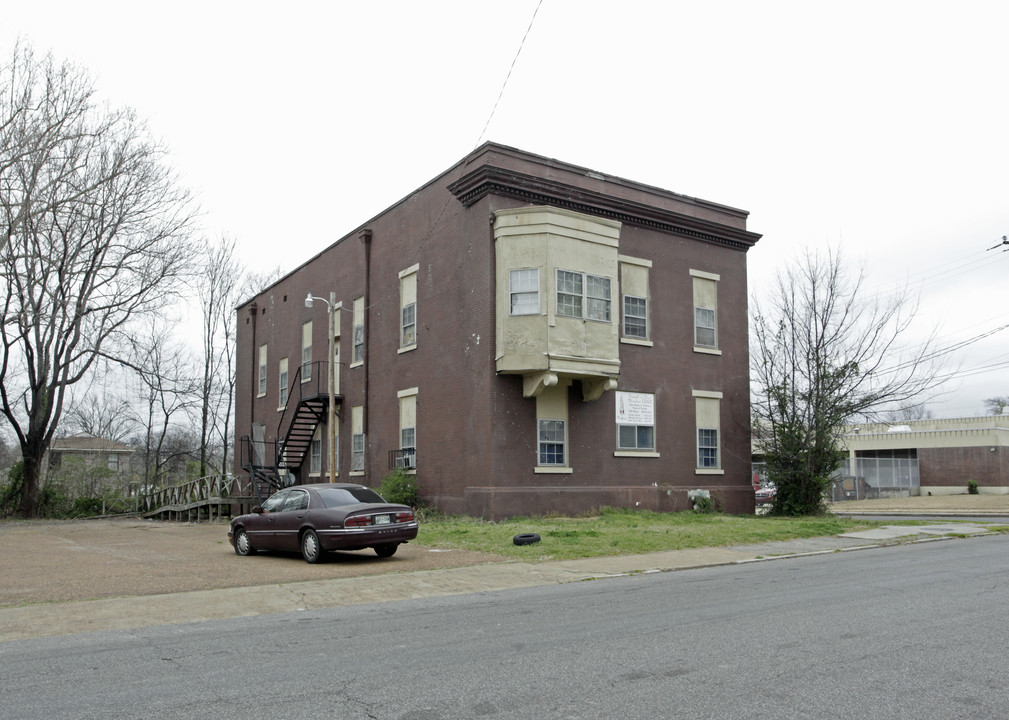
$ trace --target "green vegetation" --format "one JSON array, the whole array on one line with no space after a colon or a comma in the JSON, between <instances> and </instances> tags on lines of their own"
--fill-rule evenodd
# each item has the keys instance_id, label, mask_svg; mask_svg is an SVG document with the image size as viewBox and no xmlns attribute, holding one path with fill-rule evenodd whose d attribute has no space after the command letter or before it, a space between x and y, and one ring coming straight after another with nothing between
<instances>
[{"instance_id":1,"label":"green vegetation","mask_svg":"<svg viewBox=\"0 0 1009 720\"><path fill-rule=\"evenodd\" d=\"M658 513L646 511L604 508L592 515L572 518L554 516L517 518L496 522L457 516L444 516L425 512L416 543L431 547L469 550L531 560L558 560L655 552L660 551L746 544L831 535L872 526L876 524L829 516L795 517L734 516L715 513ZM538 533L543 541L532 545L514 546L511 538L520 533Z\"/></svg>"},{"instance_id":2,"label":"green vegetation","mask_svg":"<svg viewBox=\"0 0 1009 720\"><path fill-rule=\"evenodd\" d=\"M39 517L55 519L68 519L129 512L137 510L136 499L124 497L108 488L96 495L81 495L68 490L65 483L57 481L47 483L41 488L39 500ZM0 519L17 513L19 507L23 477L23 461L19 461L9 470L6 483L0 481Z\"/></svg>"},{"instance_id":3,"label":"green vegetation","mask_svg":"<svg viewBox=\"0 0 1009 720\"><path fill-rule=\"evenodd\" d=\"M967 482L967 489L969 494L977 494L979 493L977 480L969 479Z\"/></svg>"},{"instance_id":4,"label":"green vegetation","mask_svg":"<svg viewBox=\"0 0 1009 720\"><path fill-rule=\"evenodd\" d=\"M420 506L419 496L416 481L416 476L408 474L402 469L398 469L384 477L380 486L378 492L387 502L403 504L416 508Z\"/></svg>"}]
</instances>

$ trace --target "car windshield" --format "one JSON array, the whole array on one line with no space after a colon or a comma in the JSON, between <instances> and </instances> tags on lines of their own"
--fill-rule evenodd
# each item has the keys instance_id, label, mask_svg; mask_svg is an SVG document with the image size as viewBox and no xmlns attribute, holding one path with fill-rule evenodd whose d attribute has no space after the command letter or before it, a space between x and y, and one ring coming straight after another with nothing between
<instances>
[{"instance_id":1,"label":"car windshield","mask_svg":"<svg viewBox=\"0 0 1009 720\"><path fill-rule=\"evenodd\" d=\"M330 508L359 503L385 503L384 499L371 489L365 488L325 488L318 491L320 497L323 501L326 507Z\"/></svg>"}]
</instances>

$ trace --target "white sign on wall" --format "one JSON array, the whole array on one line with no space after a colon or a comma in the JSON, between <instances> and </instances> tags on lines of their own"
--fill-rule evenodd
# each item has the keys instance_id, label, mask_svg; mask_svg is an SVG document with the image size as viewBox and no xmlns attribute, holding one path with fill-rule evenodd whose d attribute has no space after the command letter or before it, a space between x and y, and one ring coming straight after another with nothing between
<instances>
[{"instance_id":1,"label":"white sign on wall","mask_svg":"<svg viewBox=\"0 0 1009 720\"><path fill-rule=\"evenodd\" d=\"M616 407L616 423L632 425L654 425L654 395L646 393L619 392L615 392Z\"/></svg>"}]
</instances>

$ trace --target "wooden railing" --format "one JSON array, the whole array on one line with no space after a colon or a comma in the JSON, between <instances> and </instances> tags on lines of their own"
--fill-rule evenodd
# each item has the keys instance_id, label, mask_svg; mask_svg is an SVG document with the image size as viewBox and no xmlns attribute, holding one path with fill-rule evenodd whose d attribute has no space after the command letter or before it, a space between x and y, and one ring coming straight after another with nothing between
<instances>
[{"instance_id":1,"label":"wooden railing","mask_svg":"<svg viewBox=\"0 0 1009 720\"><path fill-rule=\"evenodd\" d=\"M248 491L239 485L239 479L229 475L212 475L189 481L176 485L157 489L141 495L141 512L144 517L158 517L162 519L177 519L198 520L205 516L210 520L214 520L215 511L219 520L224 513L231 514L232 506L248 499L244 494Z\"/></svg>"}]
</instances>

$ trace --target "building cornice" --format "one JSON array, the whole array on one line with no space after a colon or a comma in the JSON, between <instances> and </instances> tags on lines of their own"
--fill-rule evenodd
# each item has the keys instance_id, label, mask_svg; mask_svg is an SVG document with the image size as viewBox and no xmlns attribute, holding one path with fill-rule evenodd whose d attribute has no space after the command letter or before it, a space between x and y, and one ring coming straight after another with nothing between
<instances>
[{"instance_id":1,"label":"building cornice","mask_svg":"<svg viewBox=\"0 0 1009 720\"><path fill-rule=\"evenodd\" d=\"M489 194L508 197L532 204L556 206L592 215L605 217L623 223L745 251L754 245L761 236L745 230L703 220L655 206L556 181L490 165L482 165L447 187L463 205L468 207Z\"/></svg>"}]
</instances>

